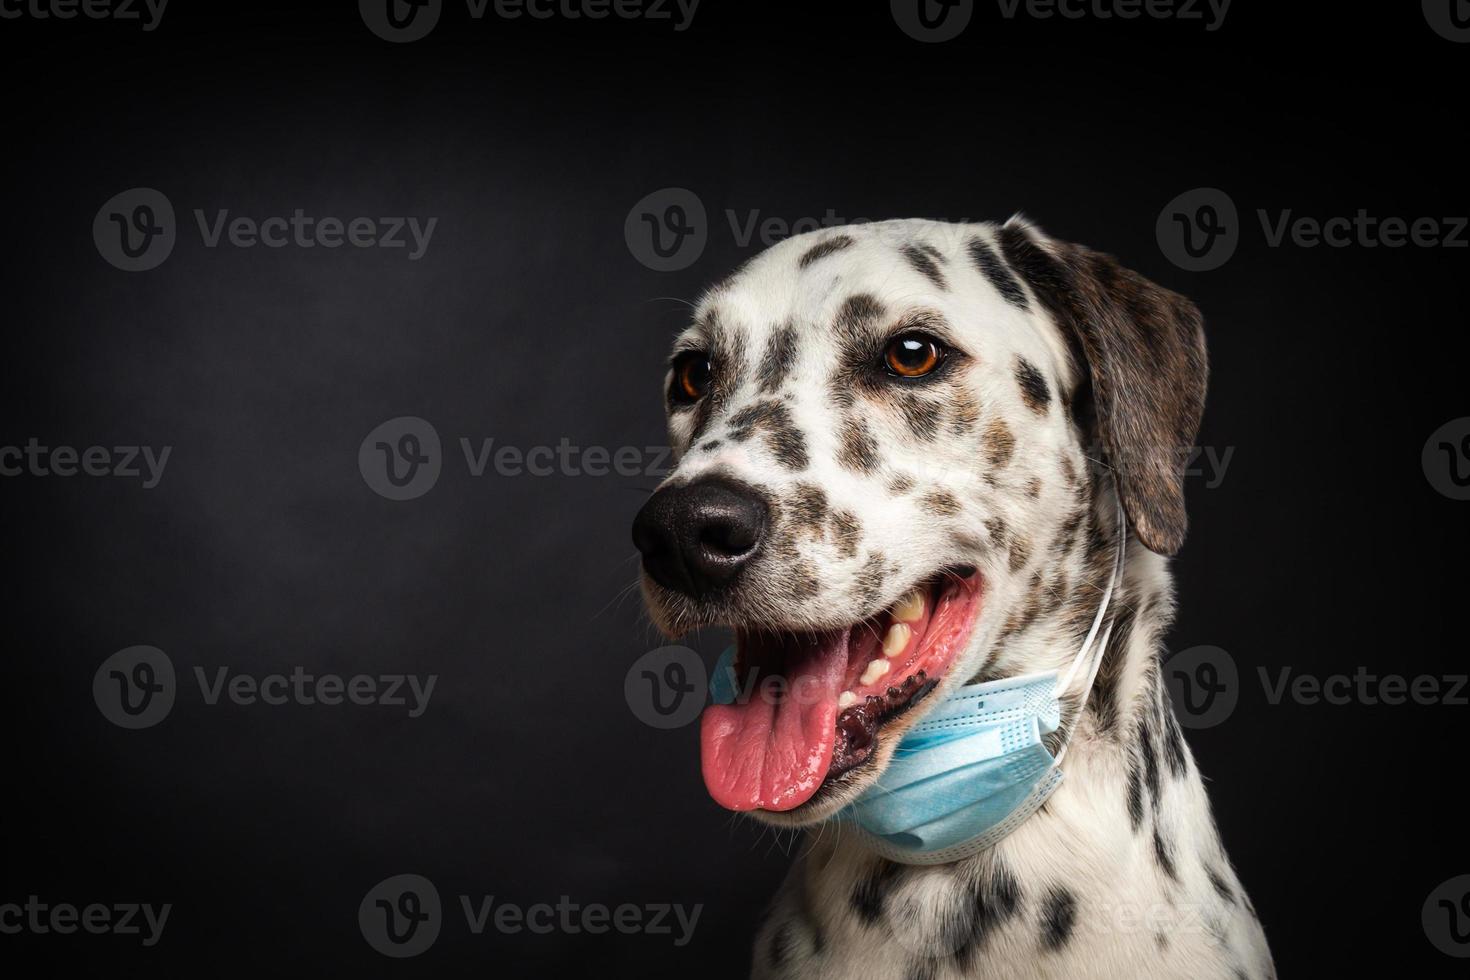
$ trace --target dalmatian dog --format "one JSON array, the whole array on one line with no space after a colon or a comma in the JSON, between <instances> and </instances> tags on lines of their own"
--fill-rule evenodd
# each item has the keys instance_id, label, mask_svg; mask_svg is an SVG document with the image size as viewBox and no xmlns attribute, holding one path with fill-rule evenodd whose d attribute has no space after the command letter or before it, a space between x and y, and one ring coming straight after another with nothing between
<instances>
[{"instance_id":1,"label":"dalmatian dog","mask_svg":"<svg viewBox=\"0 0 1470 980\"><path fill-rule=\"evenodd\" d=\"M734 629L736 679L759 677L756 695L708 707L701 722L703 780L716 803L781 828L802 828L800 854L763 920L753 947L755 978L1166 978L1260 980L1276 976L1262 927L1219 839L1199 770L1175 720L1161 670L1161 643L1175 604L1168 561L1185 539L1184 464L1202 413L1207 371L1201 316L1193 304L1090 249L1053 239L1022 218L1000 225L904 220L822 229L768 248L700 299L692 325L677 338L665 382L668 425L678 464L634 520L646 604L656 625L671 637L709 626ZM959 686L1066 667L1084 641L1111 581L1107 641L1092 686L1061 692L1061 724L1047 745L1067 744L1061 784L1041 808L989 849L943 864L902 863L877 855L838 815L881 777L905 733Z\"/></svg>"}]
</instances>

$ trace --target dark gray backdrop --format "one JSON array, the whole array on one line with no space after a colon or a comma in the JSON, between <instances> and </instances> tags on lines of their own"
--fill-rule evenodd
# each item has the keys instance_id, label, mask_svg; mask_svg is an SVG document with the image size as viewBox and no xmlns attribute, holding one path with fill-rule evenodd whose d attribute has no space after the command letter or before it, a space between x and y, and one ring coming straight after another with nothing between
<instances>
[{"instance_id":1,"label":"dark gray backdrop","mask_svg":"<svg viewBox=\"0 0 1470 980\"><path fill-rule=\"evenodd\" d=\"M123 935L0 934L0 962L38 953L42 973L90 965L166 974L541 975L555 970L721 977L744 975L748 938L790 846L715 808L699 782L695 727L663 731L643 723L623 695L629 665L660 644L639 613L628 523L658 475L470 475L458 439L515 446L648 447L661 444L660 360L699 290L761 247L732 231L757 218L1003 218L1021 209L1053 233L1097 246L1197 301L1206 313L1214 371L1202 446L1231 457L1223 476L1191 478L1192 535L1177 565L1182 610L1168 649L1234 669L1233 713L1191 733L1226 840L1288 977L1348 965L1365 974L1460 975L1454 920L1430 893L1470 870L1459 789L1465 706L1271 701L1257 670L1440 677L1463 673L1466 512L1430 434L1465 415L1466 249L1270 246L1256 215L1465 216L1460 100L1470 48L1437 35L1416 4L1372 14L1238 1L1216 31L1191 21L1007 18L983 4L957 40L920 44L881 3L701 4L687 29L651 19L474 19L452 2L425 39L391 44L371 34L352 5L207 5L178 2L151 32L123 21L0 19L7 129L0 446L172 446L162 480L25 474L0 478L0 519L7 561L6 804L0 814L0 902L173 904L156 946ZM429 707L207 704L193 668L241 673L437 674ZM435 216L429 249L204 247L192 211L263 217ZM458 906L461 894L508 902L703 906L691 943L645 932L471 933ZM411 961L380 956L359 930L358 907L378 881L407 872L431 879L445 906L438 941ZM127 273L104 261L91 230L104 201L137 186L158 189L176 210L177 244L157 269ZM377 425L403 415L429 421L443 442L438 483L414 500L386 500L359 472L359 445ZM1221 268L1191 273L1169 261L1154 225L1171 199L1196 187L1220 188L1239 210L1237 251ZM102 661L135 644L163 650L178 675L174 708L153 727L123 730L93 700ZM650 269L624 237L631 208L666 187L691 190L705 210L703 252L675 272Z\"/></svg>"}]
</instances>

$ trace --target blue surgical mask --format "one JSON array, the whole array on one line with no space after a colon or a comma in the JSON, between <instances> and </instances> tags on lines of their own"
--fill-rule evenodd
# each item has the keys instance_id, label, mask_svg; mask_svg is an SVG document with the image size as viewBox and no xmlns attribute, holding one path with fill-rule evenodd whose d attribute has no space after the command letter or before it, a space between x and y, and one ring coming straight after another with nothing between
<instances>
[{"instance_id":1,"label":"blue surgical mask","mask_svg":"<svg viewBox=\"0 0 1470 980\"><path fill-rule=\"evenodd\" d=\"M959 687L904 735L882 777L834 818L855 826L870 848L888 859L907 864L937 864L958 860L992 847L1038 810L1064 778L1060 764L1067 748L1065 742L1054 757L1042 739L1060 727L1060 697L1079 677L1083 678L1080 704L1085 704L1110 637L1111 625L1098 636L1122 567L1127 524L1119 507L1119 545L1112 576L1082 648L1064 673L1054 670Z\"/></svg>"}]
</instances>

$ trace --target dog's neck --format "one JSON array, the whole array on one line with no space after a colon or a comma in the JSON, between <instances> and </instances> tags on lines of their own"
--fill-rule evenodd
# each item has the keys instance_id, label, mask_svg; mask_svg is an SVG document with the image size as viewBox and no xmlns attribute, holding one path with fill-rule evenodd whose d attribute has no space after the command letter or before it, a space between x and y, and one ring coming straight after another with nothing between
<instances>
[{"instance_id":1,"label":"dog's neck","mask_svg":"<svg viewBox=\"0 0 1470 980\"><path fill-rule=\"evenodd\" d=\"M968 680L979 683L1053 668L1064 675L1085 644L1096 622L1109 634L1095 678L1089 689L1086 664L1066 690L1061 691L1063 726L1050 740L1053 750L1074 731L1085 741L1127 742L1135 728L1139 711L1152 707L1160 641L1173 616L1173 587L1167 561L1147 549L1132 534L1120 534L1118 500L1111 487L1094 486L1087 488L1086 504L1043 541L1042 558L1014 579L1004 622L999 626L990 652ZM1119 547L1126 548L1120 576L1113 582ZM1105 611L1102 607L1111 582L1113 589Z\"/></svg>"},{"instance_id":2,"label":"dog's neck","mask_svg":"<svg viewBox=\"0 0 1470 980\"><path fill-rule=\"evenodd\" d=\"M1099 629L1094 644L1104 644L1095 678L1088 687L1089 657L1066 690L1060 692L1062 725L1045 739L1053 756L1068 746L1062 768L1075 783L1099 767L1115 773L1120 765L1144 778L1144 758L1169 765L1187 751L1172 716L1160 669L1160 643L1174 611L1172 581L1166 560L1147 549L1132 534L1120 534L1117 497L1110 491L1093 493L1083 520L1060 530L1057 545L1059 557L1029 573L998 632L998 639L983 668L972 673L971 682L990 681L1053 668L1063 675L1078 657L1095 625ZM1119 548L1125 548L1120 570L1117 561ZM1111 583L1111 598L1103 606Z\"/></svg>"}]
</instances>

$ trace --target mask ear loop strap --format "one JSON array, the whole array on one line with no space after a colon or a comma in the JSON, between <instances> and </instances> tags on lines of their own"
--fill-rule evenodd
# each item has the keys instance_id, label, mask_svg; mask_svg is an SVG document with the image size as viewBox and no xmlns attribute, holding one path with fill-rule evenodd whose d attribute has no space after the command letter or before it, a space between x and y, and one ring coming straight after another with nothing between
<instances>
[{"instance_id":1,"label":"mask ear loop strap","mask_svg":"<svg viewBox=\"0 0 1470 980\"><path fill-rule=\"evenodd\" d=\"M1126 516L1120 498L1118 508L1118 545L1112 574L1092 626L1082 648L1064 677L1058 681L1057 691L1059 696L1068 690L1080 667L1087 659L1110 604L1116 584L1120 580L1126 548L1127 532ZM1082 692L1081 706L1085 705L1104 657L1114 624L1109 622L1097 645ZM1060 747L1053 764L1060 764L1070 744L1070 737Z\"/></svg>"}]
</instances>

